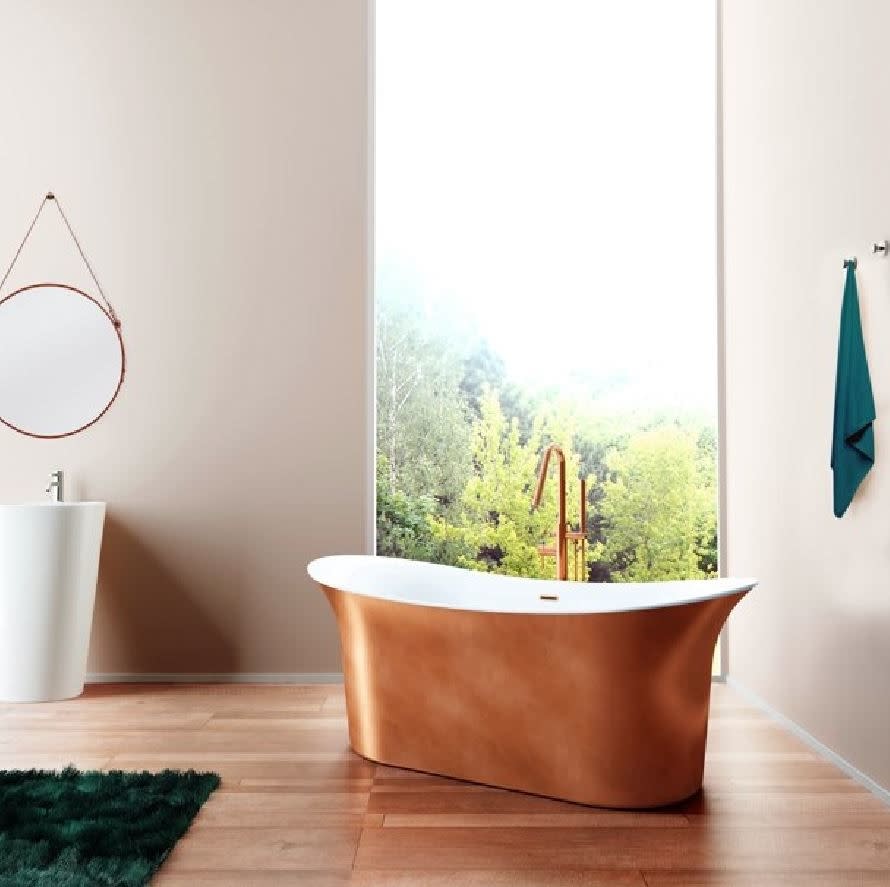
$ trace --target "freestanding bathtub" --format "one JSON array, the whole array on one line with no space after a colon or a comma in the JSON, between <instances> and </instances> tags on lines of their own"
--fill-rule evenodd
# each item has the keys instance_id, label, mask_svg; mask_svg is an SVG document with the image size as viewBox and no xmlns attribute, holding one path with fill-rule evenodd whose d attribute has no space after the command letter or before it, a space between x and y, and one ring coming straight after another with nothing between
<instances>
[{"instance_id":1,"label":"freestanding bathtub","mask_svg":"<svg viewBox=\"0 0 890 887\"><path fill-rule=\"evenodd\" d=\"M591 805L625 808L650 808L679 801L697 792L702 784L714 645L729 612L756 583L753 579L723 579L642 584L590 584L514 578L424 563L370 556L331 556L312 561L307 572L322 586L336 616L341 639L350 741L356 753L378 762Z\"/></svg>"}]
</instances>

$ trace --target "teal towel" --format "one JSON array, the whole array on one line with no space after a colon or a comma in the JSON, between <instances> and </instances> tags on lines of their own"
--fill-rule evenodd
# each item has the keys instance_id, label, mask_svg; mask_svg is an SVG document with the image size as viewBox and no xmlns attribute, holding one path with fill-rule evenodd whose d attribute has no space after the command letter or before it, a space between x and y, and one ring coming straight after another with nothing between
<instances>
[{"instance_id":1,"label":"teal towel","mask_svg":"<svg viewBox=\"0 0 890 887\"><path fill-rule=\"evenodd\" d=\"M874 463L875 455L873 425L875 408L863 338L854 266L850 263L847 267L841 315L838 351L831 462L834 484L834 515L839 518L845 513L858 487Z\"/></svg>"}]
</instances>

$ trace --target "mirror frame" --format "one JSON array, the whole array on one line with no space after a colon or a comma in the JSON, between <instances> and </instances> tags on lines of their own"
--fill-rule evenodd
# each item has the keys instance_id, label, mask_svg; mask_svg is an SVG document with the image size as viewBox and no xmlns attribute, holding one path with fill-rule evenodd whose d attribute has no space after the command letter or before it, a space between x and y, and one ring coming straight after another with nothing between
<instances>
[{"instance_id":1,"label":"mirror frame","mask_svg":"<svg viewBox=\"0 0 890 887\"><path fill-rule=\"evenodd\" d=\"M117 336L121 357L120 374L117 385L110 399L103 409L94 418L75 429L57 434L41 434L25 430L15 425L0 415L0 422L11 430L28 437L48 440L65 438L82 432L95 424L104 417L116 400L120 392L126 372L126 359L120 321L115 317L96 298L70 284L47 282L26 285L17 289L0 299L0 309L8 301L21 294L35 289L46 288L54 288L63 289L86 299L97 307L106 318Z\"/></svg>"}]
</instances>

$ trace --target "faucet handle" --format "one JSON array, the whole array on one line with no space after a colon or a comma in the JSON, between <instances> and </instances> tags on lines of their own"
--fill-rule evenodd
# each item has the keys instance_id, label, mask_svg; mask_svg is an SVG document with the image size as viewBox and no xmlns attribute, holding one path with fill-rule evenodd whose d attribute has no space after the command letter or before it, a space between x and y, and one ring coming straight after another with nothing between
<instances>
[{"instance_id":1,"label":"faucet handle","mask_svg":"<svg viewBox=\"0 0 890 887\"><path fill-rule=\"evenodd\" d=\"M57 470L51 473L51 478L49 486L45 490L50 496L52 501L57 503L64 501L64 470Z\"/></svg>"}]
</instances>

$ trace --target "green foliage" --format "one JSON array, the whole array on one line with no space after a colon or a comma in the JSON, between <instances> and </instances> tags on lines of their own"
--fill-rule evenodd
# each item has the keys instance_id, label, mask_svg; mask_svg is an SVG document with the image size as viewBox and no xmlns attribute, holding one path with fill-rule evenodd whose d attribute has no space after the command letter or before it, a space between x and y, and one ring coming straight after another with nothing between
<instances>
[{"instance_id":1,"label":"green foliage","mask_svg":"<svg viewBox=\"0 0 890 887\"><path fill-rule=\"evenodd\" d=\"M422 323L417 311L404 306L383 302L379 307L377 321L377 452L385 457L385 495L395 495L397 491L417 500L431 496L445 512L459 497L471 472L469 411L460 389L463 372L463 357L454 346L430 331L434 324Z\"/></svg>"},{"instance_id":2,"label":"green foliage","mask_svg":"<svg viewBox=\"0 0 890 887\"><path fill-rule=\"evenodd\" d=\"M441 508L432 496L412 495L390 487L386 456L378 453L377 464L376 531L377 553L381 555L456 565L464 551L458 541L445 539L433 532L434 521Z\"/></svg>"},{"instance_id":3,"label":"green foliage","mask_svg":"<svg viewBox=\"0 0 890 887\"><path fill-rule=\"evenodd\" d=\"M711 425L704 425L699 434L697 444L697 486L700 499L697 517L696 536L700 570L704 575L717 576L718 568L717 503L718 495L717 466L717 444L716 429Z\"/></svg>"},{"instance_id":4,"label":"green foliage","mask_svg":"<svg viewBox=\"0 0 890 887\"><path fill-rule=\"evenodd\" d=\"M459 566L518 576L548 577L553 575L553 560L540 558L536 546L554 536L557 517L557 484L552 478L547 485L539 508L532 512L531 505L540 454L548 443L571 439L571 419L563 414L537 417L527 441L522 442L518 419L506 420L496 393L488 390L480 398L480 419L474 424L473 443L474 474L468 481L461 500L461 508L453 521L439 519L432 522L436 537L465 551L458 559ZM578 522L580 507L579 458L572 448L564 446L566 453L568 521ZM555 461L551 465L551 476L556 474Z\"/></svg>"},{"instance_id":5,"label":"green foliage","mask_svg":"<svg viewBox=\"0 0 890 887\"><path fill-rule=\"evenodd\" d=\"M556 463L552 464L540 509L530 510L540 458L548 443L560 444L567 456L567 505L569 526L579 525L580 476L587 477L588 511L586 531L589 545L585 574L589 581L645 581L715 575L717 568L716 486L716 437L711 417L619 410L609 404L609 382L581 378L568 380L566 391L531 391L511 383L500 359L485 342L463 341L452 320L422 315L414 306L383 299L377 308L377 553L523 576L553 577L553 558L540 559L537 546L554 542L557 507Z\"/></svg>"},{"instance_id":6,"label":"green foliage","mask_svg":"<svg viewBox=\"0 0 890 887\"><path fill-rule=\"evenodd\" d=\"M486 393L491 390L501 391L506 382L505 368L502 360L491 348L487 341L482 340L475 345L465 359L461 384L461 390L474 416L479 419L482 414L482 403Z\"/></svg>"},{"instance_id":7,"label":"green foliage","mask_svg":"<svg viewBox=\"0 0 890 887\"><path fill-rule=\"evenodd\" d=\"M605 482L601 506L607 540L599 545L597 554L614 565L613 578L618 581L649 581L703 577L707 571L706 547L714 528L715 498L713 475L709 476L693 435L674 427L664 427L634 435L624 450L612 449L605 461L611 477Z\"/></svg>"},{"instance_id":8,"label":"green foliage","mask_svg":"<svg viewBox=\"0 0 890 887\"><path fill-rule=\"evenodd\" d=\"M487 342L483 341L474 346L464 361L464 372L461 384L461 391L465 399L474 421L482 418L482 403L486 393L492 391L496 392L505 415L517 422L521 441L526 442L530 437L539 406L526 390L508 380L502 359L495 354Z\"/></svg>"}]
</instances>

